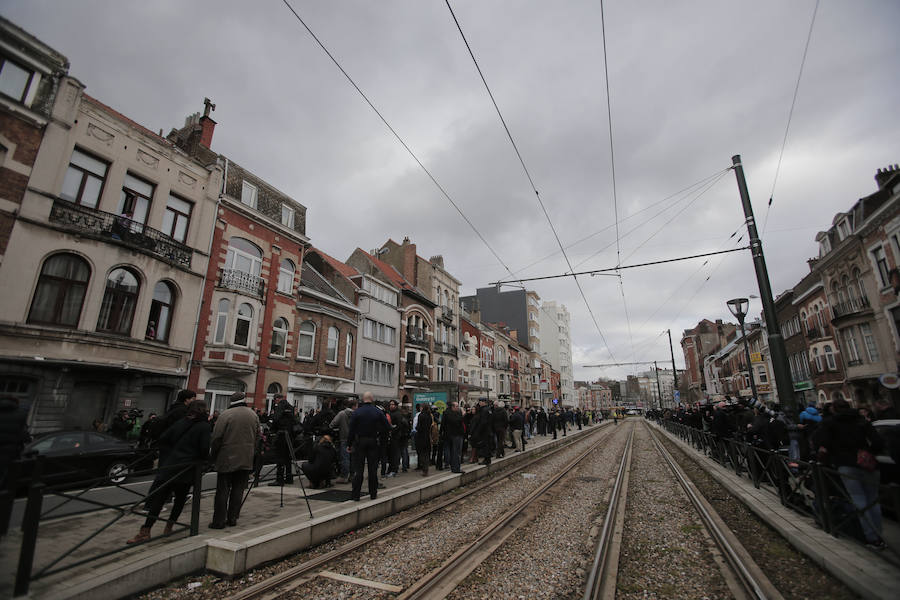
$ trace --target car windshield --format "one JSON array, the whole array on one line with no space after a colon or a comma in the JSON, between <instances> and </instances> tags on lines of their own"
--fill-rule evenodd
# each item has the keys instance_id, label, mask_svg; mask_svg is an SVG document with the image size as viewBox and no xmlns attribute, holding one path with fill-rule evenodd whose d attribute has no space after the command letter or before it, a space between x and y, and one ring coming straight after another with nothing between
<instances>
[{"instance_id":1,"label":"car windshield","mask_svg":"<svg viewBox=\"0 0 900 600\"><path fill-rule=\"evenodd\" d=\"M54 435L50 435L36 442L31 448L39 453L56 452L61 452L80 448L84 443L84 434L81 432L67 432Z\"/></svg>"}]
</instances>

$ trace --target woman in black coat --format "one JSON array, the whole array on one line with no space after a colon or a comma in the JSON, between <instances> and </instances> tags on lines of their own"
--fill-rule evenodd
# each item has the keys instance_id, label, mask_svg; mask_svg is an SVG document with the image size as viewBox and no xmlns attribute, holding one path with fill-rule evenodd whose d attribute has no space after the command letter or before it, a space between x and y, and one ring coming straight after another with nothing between
<instances>
[{"instance_id":1,"label":"woman in black coat","mask_svg":"<svg viewBox=\"0 0 900 600\"><path fill-rule=\"evenodd\" d=\"M433 419L430 404L423 404L416 425L415 444L418 457L418 469L422 471L422 476L427 476L429 469L431 450L431 434Z\"/></svg>"},{"instance_id":2,"label":"woman in black coat","mask_svg":"<svg viewBox=\"0 0 900 600\"><path fill-rule=\"evenodd\" d=\"M326 487L331 487L331 479L337 459L337 453L331 438L329 435L324 435L314 447L312 460L305 462L301 465L301 469L309 480L313 488Z\"/></svg>"},{"instance_id":3,"label":"woman in black coat","mask_svg":"<svg viewBox=\"0 0 900 600\"><path fill-rule=\"evenodd\" d=\"M163 535L169 535L183 508L194 482L194 468L188 465L192 462L209 458L211 427L208 421L208 411L206 403L201 400L195 400L189 405L187 416L178 421L167 429L160 438L160 447L171 449L160 456L159 471L151 487L145 505L148 515L138 534L126 543L133 544L149 540L151 528L157 519L170 494L174 495L173 505Z\"/></svg>"}]
</instances>

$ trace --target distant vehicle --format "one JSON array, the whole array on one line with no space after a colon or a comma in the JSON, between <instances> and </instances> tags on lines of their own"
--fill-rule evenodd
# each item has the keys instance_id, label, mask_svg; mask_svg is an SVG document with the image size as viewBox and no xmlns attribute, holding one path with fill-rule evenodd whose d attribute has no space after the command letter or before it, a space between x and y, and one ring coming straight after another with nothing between
<instances>
[{"instance_id":1,"label":"distant vehicle","mask_svg":"<svg viewBox=\"0 0 900 600\"><path fill-rule=\"evenodd\" d=\"M896 457L900 456L900 419L884 419L873 421L872 424L884 442L884 448L876 457L881 473L881 484L896 483L900 483L900 465L897 464Z\"/></svg>"},{"instance_id":2,"label":"distant vehicle","mask_svg":"<svg viewBox=\"0 0 900 600\"><path fill-rule=\"evenodd\" d=\"M132 444L107 434L93 431L58 431L40 435L25 447L22 458L45 457L43 468L42 480L49 485L79 482L106 476L112 484L124 482L131 472L152 467L154 452L150 450L137 448ZM26 467L25 477L30 476L30 470Z\"/></svg>"},{"instance_id":3,"label":"distant vehicle","mask_svg":"<svg viewBox=\"0 0 900 600\"><path fill-rule=\"evenodd\" d=\"M638 411L634 409L631 409L626 412L626 415L638 415L640 414L639 411Z\"/></svg>"}]
</instances>

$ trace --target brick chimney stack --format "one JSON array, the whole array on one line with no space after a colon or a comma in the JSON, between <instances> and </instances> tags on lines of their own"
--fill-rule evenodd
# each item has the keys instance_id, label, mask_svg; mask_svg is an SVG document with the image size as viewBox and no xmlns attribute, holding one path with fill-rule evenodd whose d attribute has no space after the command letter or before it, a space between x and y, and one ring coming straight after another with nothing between
<instances>
[{"instance_id":1,"label":"brick chimney stack","mask_svg":"<svg viewBox=\"0 0 900 600\"><path fill-rule=\"evenodd\" d=\"M402 255L402 274L408 281L414 285L417 285L416 276L416 245L410 242L409 236L403 238L403 241L401 245Z\"/></svg>"},{"instance_id":2,"label":"brick chimney stack","mask_svg":"<svg viewBox=\"0 0 900 600\"><path fill-rule=\"evenodd\" d=\"M215 110L216 106L211 102L209 98L204 98L204 103L205 107L203 116L198 120L201 128L201 133L199 143L206 148L211 148L211 144L216 123L209 115L211 111Z\"/></svg>"},{"instance_id":3,"label":"brick chimney stack","mask_svg":"<svg viewBox=\"0 0 900 600\"><path fill-rule=\"evenodd\" d=\"M897 164L889 165L884 169L880 168L877 171L875 178L879 190L885 187L890 180L900 171Z\"/></svg>"}]
</instances>

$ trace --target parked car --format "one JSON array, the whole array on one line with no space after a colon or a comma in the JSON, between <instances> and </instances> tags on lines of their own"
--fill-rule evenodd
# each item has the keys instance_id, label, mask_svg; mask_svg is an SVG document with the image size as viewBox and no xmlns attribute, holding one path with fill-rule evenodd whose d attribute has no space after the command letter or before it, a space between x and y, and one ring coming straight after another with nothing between
<instances>
[{"instance_id":1,"label":"parked car","mask_svg":"<svg viewBox=\"0 0 900 600\"><path fill-rule=\"evenodd\" d=\"M25 447L22 458L44 457L42 480L49 485L78 482L105 477L112 483L117 484L123 482L134 471L151 468L154 456L151 450L138 448L134 445L105 433L73 430L52 432L40 435ZM23 476L28 477L31 472L27 465Z\"/></svg>"},{"instance_id":2,"label":"parked car","mask_svg":"<svg viewBox=\"0 0 900 600\"><path fill-rule=\"evenodd\" d=\"M897 462L897 458L900 457L900 419L874 420L872 424L884 442L884 448L876 457L881 475L881 484L900 483L900 466Z\"/></svg>"}]
</instances>

